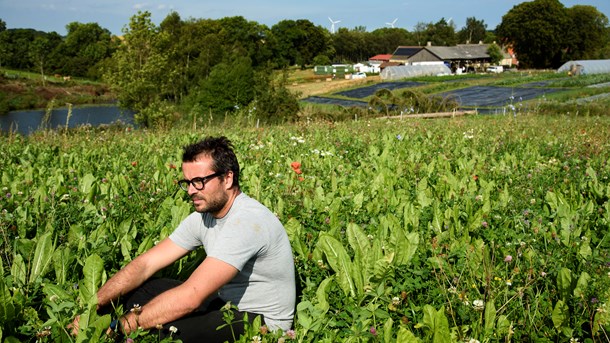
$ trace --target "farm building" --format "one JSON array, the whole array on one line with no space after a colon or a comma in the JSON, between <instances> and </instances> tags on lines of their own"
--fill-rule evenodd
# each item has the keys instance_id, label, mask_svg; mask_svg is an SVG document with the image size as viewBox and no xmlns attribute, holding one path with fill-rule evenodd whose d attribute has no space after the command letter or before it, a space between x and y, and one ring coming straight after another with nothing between
<instances>
[{"instance_id":1,"label":"farm building","mask_svg":"<svg viewBox=\"0 0 610 343\"><path fill-rule=\"evenodd\" d=\"M353 73L354 69L352 65L336 64L335 65L327 66L329 65L323 66L314 66L314 74L319 75L338 75L342 76L346 74L350 74Z\"/></svg>"},{"instance_id":2,"label":"farm building","mask_svg":"<svg viewBox=\"0 0 610 343\"><path fill-rule=\"evenodd\" d=\"M572 75L580 75L593 74L610 73L610 60L577 60L564 63L557 71L559 73L564 72L568 72Z\"/></svg>"},{"instance_id":3,"label":"farm building","mask_svg":"<svg viewBox=\"0 0 610 343\"><path fill-rule=\"evenodd\" d=\"M443 63L450 66L453 71L464 69L465 70L483 70L490 64L491 59L487 51L490 45L481 43L477 44L464 44L453 46L433 46L429 43L424 47L409 47L401 46L397 48L391 59L392 62L402 62L402 64L420 65L424 64ZM506 51L503 51L504 57L500 64L511 67L514 63L514 56Z\"/></svg>"},{"instance_id":4,"label":"farm building","mask_svg":"<svg viewBox=\"0 0 610 343\"><path fill-rule=\"evenodd\" d=\"M380 64L374 63L356 63L358 64L354 64L353 68L355 72L360 72L376 74L380 73Z\"/></svg>"},{"instance_id":5,"label":"farm building","mask_svg":"<svg viewBox=\"0 0 610 343\"><path fill-rule=\"evenodd\" d=\"M408 64L412 61L409 59L423 48L420 46L400 46L396 48L396 49L389 60L389 62L394 62L402 64Z\"/></svg>"},{"instance_id":6,"label":"farm building","mask_svg":"<svg viewBox=\"0 0 610 343\"><path fill-rule=\"evenodd\" d=\"M369 58L369 62L371 63L380 64L384 62L389 62L392 56L392 54L379 54Z\"/></svg>"},{"instance_id":7,"label":"farm building","mask_svg":"<svg viewBox=\"0 0 610 343\"><path fill-rule=\"evenodd\" d=\"M451 70L445 64L441 63L439 64L417 65L410 65L390 66L383 69L380 75L382 80L397 80L414 77L423 76L448 75L451 74Z\"/></svg>"},{"instance_id":8,"label":"farm building","mask_svg":"<svg viewBox=\"0 0 610 343\"><path fill-rule=\"evenodd\" d=\"M414 64L424 62L443 62L449 65L453 71L459 68L464 68L467 70L482 70L490 63L491 59L487 52L488 44L465 44L454 46L426 46L410 58L410 62Z\"/></svg>"}]
</instances>

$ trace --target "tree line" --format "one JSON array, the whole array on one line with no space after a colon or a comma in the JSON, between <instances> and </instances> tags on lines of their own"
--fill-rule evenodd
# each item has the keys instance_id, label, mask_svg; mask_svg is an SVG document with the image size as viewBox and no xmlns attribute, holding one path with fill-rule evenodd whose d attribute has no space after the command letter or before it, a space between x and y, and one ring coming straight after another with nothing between
<instances>
[{"instance_id":1,"label":"tree line","mask_svg":"<svg viewBox=\"0 0 610 343\"><path fill-rule=\"evenodd\" d=\"M453 23L442 18L436 23L418 23L412 32L402 28L381 28L368 33L365 27L340 28L334 33L305 19L281 21L270 27L238 16L218 19L182 19L178 13L172 12L158 25L153 23L149 12L139 12L130 19L121 36L114 36L96 23L69 23L66 36L29 29L8 29L0 18L0 66L49 74L80 76L108 82L118 94L121 105L138 111L142 123L153 125L173 120L167 113L200 113L204 111L254 113L264 119L292 116L298 111L297 99L286 91L286 75L278 77L276 71L297 65L302 68L333 63L352 63L366 60L373 55L391 53L399 46L421 46L430 43L437 46L484 42L494 42L514 50L522 68L554 68L571 59L593 59L610 58L610 30L607 17L593 6L579 5L567 8L557 0L535 0L517 5L504 15L495 30L489 30L486 23L473 17L467 18L465 26L458 31Z\"/></svg>"}]
</instances>

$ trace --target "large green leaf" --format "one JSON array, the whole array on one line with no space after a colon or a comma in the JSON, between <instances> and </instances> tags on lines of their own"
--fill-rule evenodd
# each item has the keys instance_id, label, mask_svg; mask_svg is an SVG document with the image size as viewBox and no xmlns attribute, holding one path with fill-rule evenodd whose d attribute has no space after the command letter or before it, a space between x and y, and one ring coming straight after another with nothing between
<instances>
[{"instance_id":1,"label":"large green leaf","mask_svg":"<svg viewBox=\"0 0 610 343\"><path fill-rule=\"evenodd\" d=\"M51 231L44 234L38 238L35 251L34 258L30 263L31 267L30 272L29 283L33 282L39 277L43 276L51 263L53 256L54 251L53 238L53 232Z\"/></svg>"},{"instance_id":2,"label":"large green leaf","mask_svg":"<svg viewBox=\"0 0 610 343\"><path fill-rule=\"evenodd\" d=\"M360 256L366 255L370 248L370 243L368 238L364 232L359 225L350 222L347 226L346 230L348 241L350 245L357 255L362 255Z\"/></svg>"},{"instance_id":3,"label":"large green leaf","mask_svg":"<svg viewBox=\"0 0 610 343\"><path fill-rule=\"evenodd\" d=\"M558 331L562 331L569 319L570 314L569 309L565 302L559 300L556 304L554 308L551 316L554 326Z\"/></svg>"},{"instance_id":4,"label":"large green leaf","mask_svg":"<svg viewBox=\"0 0 610 343\"><path fill-rule=\"evenodd\" d=\"M84 269L83 268L84 279L79 282L79 289L82 305L93 305L97 304L97 300L96 293L101 281L103 273L103 260L97 254L92 254L86 259Z\"/></svg>"},{"instance_id":5,"label":"large green leaf","mask_svg":"<svg viewBox=\"0 0 610 343\"><path fill-rule=\"evenodd\" d=\"M0 275L0 327L3 327L9 323L13 322L15 315L15 307L13 303L13 299L9 290L5 283L4 277Z\"/></svg>"},{"instance_id":6,"label":"large green leaf","mask_svg":"<svg viewBox=\"0 0 610 343\"><path fill-rule=\"evenodd\" d=\"M352 274L352 264L348 254L342 244L336 239L328 234L322 233L320 236L318 243L322 251L326 256L328 262L331 267L336 273L337 281L345 294L354 297L356 296L356 286L351 276Z\"/></svg>"},{"instance_id":7,"label":"large green leaf","mask_svg":"<svg viewBox=\"0 0 610 343\"><path fill-rule=\"evenodd\" d=\"M68 279L69 269L73 267L72 262L74 259L71 249L68 247L65 247L56 249L53 255L53 264L55 271L56 282L60 284L65 283Z\"/></svg>"},{"instance_id":8,"label":"large green leaf","mask_svg":"<svg viewBox=\"0 0 610 343\"><path fill-rule=\"evenodd\" d=\"M329 290L332 284L333 279L332 277L328 277L320 283L316 291L316 296L317 302L314 306L317 308L324 314L329 310L330 306L328 300Z\"/></svg>"},{"instance_id":9,"label":"large green leaf","mask_svg":"<svg viewBox=\"0 0 610 343\"><path fill-rule=\"evenodd\" d=\"M307 255L307 249L305 244L302 240L302 227L299 221L294 218L290 218L284 226L289 238L294 251L299 257L303 259L307 258L306 253Z\"/></svg>"},{"instance_id":10,"label":"large green leaf","mask_svg":"<svg viewBox=\"0 0 610 343\"><path fill-rule=\"evenodd\" d=\"M401 265L408 264L411 260L415 254L419 245L419 234L415 232L408 232L401 230L396 229L392 231L391 240L394 243L396 256L395 257L395 265Z\"/></svg>"},{"instance_id":11,"label":"large green leaf","mask_svg":"<svg viewBox=\"0 0 610 343\"><path fill-rule=\"evenodd\" d=\"M26 267L23 257L19 254L16 254L13 259L13 263L11 267L11 274L13 278L15 284L21 286L26 286L26 280L27 276Z\"/></svg>"},{"instance_id":12,"label":"large green leaf","mask_svg":"<svg viewBox=\"0 0 610 343\"><path fill-rule=\"evenodd\" d=\"M572 291L573 276L571 270L567 268L562 268L559 273L557 279L557 287L562 300L566 303L569 301L570 295Z\"/></svg>"},{"instance_id":13,"label":"large green leaf","mask_svg":"<svg viewBox=\"0 0 610 343\"><path fill-rule=\"evenodd\" d=\"M484 324L485 334L486 337L491 337L493 333L495 325L496 313L496 309L494 304L492 300L488 300L486 304L485 309L485 320Z\"/></svg>"}]
</instances>

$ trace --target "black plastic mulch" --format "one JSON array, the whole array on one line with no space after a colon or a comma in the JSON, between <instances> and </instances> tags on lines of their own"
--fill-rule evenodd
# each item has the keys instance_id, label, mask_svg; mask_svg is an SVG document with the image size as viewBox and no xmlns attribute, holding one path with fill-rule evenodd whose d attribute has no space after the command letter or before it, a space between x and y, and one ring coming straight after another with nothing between
<instances>
[{"instance_id":1,"label":"black plastic mulch","mask_svg":"<svg viewBox=\"0 0 610 343\"><path fill-rule=\"evenodd\" d=\"M438 95L446 98L450 97L456 99L462 108L495 107L502 107L511 104L517 104L522 101L533 99L548 94L560 91L562 89L550 88L535 88L538 86L544 86L547 82L538 82L514 87L482 86L476 86L445 92ZM335 94L357 99L361 99L374 94L378 90L384 88L392 90L396 89L414 87L421 85L426 83L413 81L411 82L385 82L370 86L336 93ZM316 96L306 97L303 101L313 103L335 105L347 107L365 107L369 104L364 101L329 98Z\"/></svg>"},{"instance_id":2,"label":"black plastic mulch","mask_svg":"<svg viewBox=\"0 0 610 343\"><path fill-rule=\"evenodd\" d=\"M417 87L426 83L423 82L408 81L410 82L385 82L370 86L334 93L337 95L345 96L351 98L356 98L361 99L373 95L377 90L382 89L386 89L393 90L402 88Z\"/></svg>"},{"instance_id":3,"label":"black plastic mulch","mask_svg":"<svg viewBox=\"0 0 610 343\"><path fill-rule=\"evenodd\" d=\"M347 107L367 107L368 103L363 101L349 100L329 98L315 96L311 96L301 100L303 101L312 103L321 104L335 105Z\"/></svg>"},{"instance_id":4,"label":"black plastic mulch","mask_svg":"<svg viewBox=\"0 0 610 343\"><path fill-rule=\"evenodd\" d=\"M500 107L512 104L516 104L522 101L533 99L554 92L561 91L561 89L547 88L532 88L516 87L512 88L504 87L482 86L474 86L466 88L442 93L439 95L445 98L449 97L454 98L464 107Z\"/></svg>"}]
</instances>

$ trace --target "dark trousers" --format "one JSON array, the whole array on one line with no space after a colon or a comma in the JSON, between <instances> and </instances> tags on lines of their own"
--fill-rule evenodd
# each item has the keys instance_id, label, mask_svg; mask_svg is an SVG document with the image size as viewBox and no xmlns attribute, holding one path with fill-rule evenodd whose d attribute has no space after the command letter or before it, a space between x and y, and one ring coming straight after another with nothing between
<instances>
[{"instance_id":1,"label":"dark trousers","mask_svg":"<svg viewBox=\"0 0 610 343\"><path fill-rule=\"evenodd\" d=\"M239 339L240 335L244 333L244 315L247 313L248 320L251 322L258 315L251 313L233 310L234 316L229 326L224 319L222 308L226 303L217 297L206 300L198 310L186 316L169 323L164 324L162 329L158 330L154 328L150 330L151 334L158 334L162 339L170 336L175 339L181 339L184 343L195 342L233 342ZM125 297L122 303L125 311L128 311L136 305L143 306L159 294L164 292L181 284L179 280L165 279L151 279ZM172 326L177 328L177 332L172 335L168 329ZM261 319L264 319L261 314ZM107 311L110 309L103 309Z\"/></svg>"}]
</instances>

